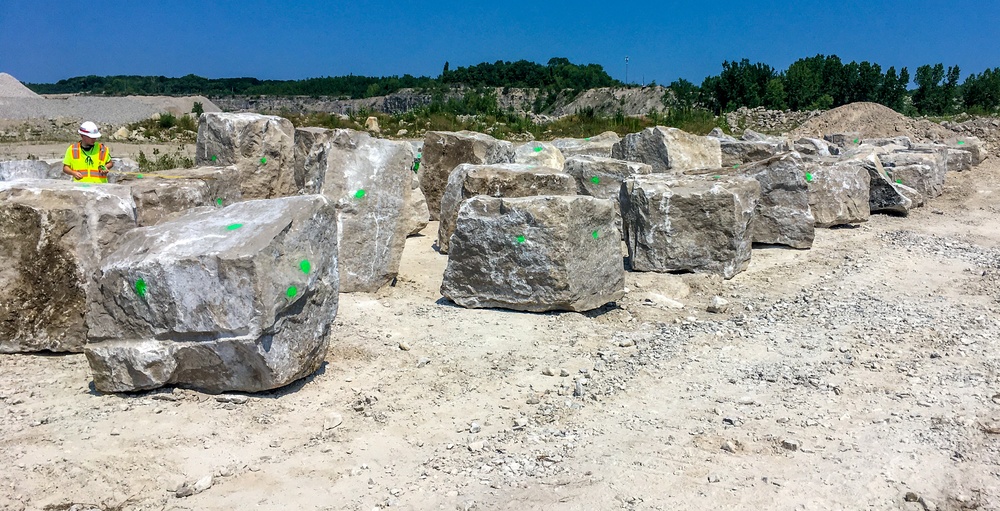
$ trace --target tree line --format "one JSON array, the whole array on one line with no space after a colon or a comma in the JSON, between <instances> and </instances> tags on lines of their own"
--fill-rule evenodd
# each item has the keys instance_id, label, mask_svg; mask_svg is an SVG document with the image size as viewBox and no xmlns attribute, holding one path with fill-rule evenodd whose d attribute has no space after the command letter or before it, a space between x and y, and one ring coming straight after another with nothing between
<instances>
[{"instance_id":1,"label":"tree line","mask_svg":"<svg viewBox=\"0 0 1000 511\"><path fill-rule=\"evenodd\" d=\"M827 109L855 102L876 102L907 115L946 115L964 112L981 114L996 113L1000 107L1000 67L969 76L959 85L960 69L957 65L945 68L943 64L919 66L913 78L916 88L910 89L911 77L908 69L891 67L883 71L880 65L866 61L845 63L837 56L817 55L795 61L786 70L779 72L767 64L751 63L748 59L723 63L721 74L707 77L699 87L683 78L670 84L671 91L665 101L670 106L684 109L703 108L719 114L742 107L798 110Z\"/></svg>"},{"instance_id":2,"label":"tree line","mask_svg":"<svg viewBox=\"0 0 1000 511\"><path fill-rule=\"evenodd\" d=\"M666 106L682 110L703 109L718 115L741 107L802 110L831 108L858 101L877 102L907 115L945 115L963 112L983 114L997 113L1000 108L1000 67L970 75L960 84L960 67L940 64L919 66L912 78L908 69L891 67L885 70L878 64L865 61L844 63L837 55L817 55L797 60L782 72L764 63L752 63L747 59L723 62L721 74L706 77L699 86L683 78L673 81L664 100ZM205 78L191 74L178 78L159 76L87 76L65 79L52 84L25 84L40 94L79 93L113 95L191 95L224 96L228 95L323 96L350 99L384 95L408 88L441 95L459 84L479 90L486 88L540 88L534 110L541 113L565 91L577 92L598 87L626 86L596 64L575 65L566 58L552 58L545 65L524 60L514 62L498 61L451 69L447 61L438 77L417 77L407 74L401 76L371 77L353 75L295 80L262 80L255 78Z\"/></svg>"}]
</instances>

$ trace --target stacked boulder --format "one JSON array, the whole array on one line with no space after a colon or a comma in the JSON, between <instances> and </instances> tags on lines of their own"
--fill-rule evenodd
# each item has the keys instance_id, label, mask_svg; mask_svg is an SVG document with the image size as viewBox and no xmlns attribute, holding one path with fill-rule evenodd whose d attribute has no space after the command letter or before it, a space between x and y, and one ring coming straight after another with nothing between
<instances>
[{"instance_id":1,"label":"stacked boulder","mask_svg":"<svg viewBox=\"0 0 1000 511\"><path fill-rule=\"evenodd\" d=\"M272 198L294 195L300 191L292 171L294 164L294 128L290 121L280 117L246 113L230 113L215 112L201 114L197 138L195 163L199 166L235 166L239 176L241 195L246 199Z\"/></svg>"},{"instance_id":2,"label":"stacked boulder","mask_svg":"<svg viewBox=\"0 0 1000 511\"><path fill-rule=\"evenodd\" d=\"M716 169L722 166L720 142L715 138L692 135L676 128L658 126L645 129L639 133L628 134L612 147L612 157L617 159L644 163L650 165L654 173L679 172L696 169Z\"/></svg>"},{"instance_id":3,"label":"stacked boulder","mask_svg":"<svg viewBox=\"0 0 1000 511\"><path fill-rule=\"evenodd\" d=\"M233 391L255 392L277 388L312 373L324 362L330 325L336 315L338 295L336 207L333 202L319 195L241 202L216 211L197 211L153 226L129 230L116 245L116 249L104 258L96 275L95 292L87 295L88 343L85 350L97 390L105 392L136 391L174 384L213 393Z\"/></svg>"},{"instance_id":4,"label":"stacked boulder","mask_svg":"<svg viewBox=\"0 0 1000 511\"><path fill-rule=\"evenodd\" d=\"M584 138L561 138L553 140L551 143L554 147L558 148L565 158L569 158L575 156L584 156L611 157L613 146L619 142L621 138L618 134L612 131L607 131L597 135Z\"/></svg>"},{"instance_id":5,"label":"stacked boulder","mask_svg":"<svg viewBox=\"0 0 1000 511\"><path fill-rule=\"evenodd\" d=\"M768 159L780 153L789 151L791 147L787 140L758 133L747 129L739 139L726 135L717 128L707 136L719 140L721 153L721 167L734 167L744 164Z\"/></svg>"}]
</instances>

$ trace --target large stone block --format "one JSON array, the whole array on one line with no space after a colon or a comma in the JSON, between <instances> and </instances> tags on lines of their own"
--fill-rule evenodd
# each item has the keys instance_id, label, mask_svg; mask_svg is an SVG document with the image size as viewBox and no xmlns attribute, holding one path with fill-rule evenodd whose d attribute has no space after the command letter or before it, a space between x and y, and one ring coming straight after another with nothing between
<instances>
[{"instance_id":1,"label":"large stone block","mask_svg":"<svg viewBox=\"0 0 1000 511\"><path fill-rule=\"evenodd\" d=\"M621 185L624 180L635 175L647 175L652 173L652 167L646 164L596 156L581 155L572 157L566 160L565 171L576 179L578 194L613 200L616 213L616 228L621 232L621 218L619 201Z\"/></svg>"},{"instance_id":2,"label":"large stone block","mask_svg":"<svg viewBox=\"0 0 1000 511\"><path fill-rule=\"evenodd\" d=\"M862 161L856 159L844 161L825 161L810 165L810 179L809 190L810 208L816 223L816 227L828 227L865 222L870 218L870 176Z\"/></svg>"},{"instance_id":3,"label":"large stone block","mask_svg":"<svg viewBox=\"0 0 1000 511\"><path fill-rule=\"evenodd\" d=\"M314 372L323 362L328 344L329 327L336 314L338 297L336 208L333 202L319 195L241 202L220 210L198 211L149 227L134 229L121 238L116 250L104 259L96 278L100 294L88 301L88 343L85 350L97 390L104 392L124 392L176 385L214 393L230 391L256 392L280 387Z\"/></svg>"},{"instance_id":4,"label":"large stone block","mask_svg":"<svg viewBox=\"0 0 1000 511\"><path fill-rule=\"evenodd\" d=\"M722 176L718 178L693 176L676 177L656 174L648 176L638 176L625 180L621 190L621 204L629 267L634 270L663 272L684 271L719 274L728 280L748 267L751 255L752 242L750 223L761 196L761 188L756 179L742 176Z\"/></svg>"},{"instance_id":5,"label":"large stone block","mask_svg":"<svg viewBox=\"0 0 1000 511\"><path fill-rule=\"evenodd\" d=\"M757 180L761 188L761 197L750 226L752 241L758 243L785 245L795 248L804 249L811 248L815 235L815 221L810 208L808 183L806 179L807 167L801 156L795 152L788 152L765 160L740 167L739 172Z\"/></svg>"},{"instance_id":6,"label":"large stone block","mask_svg":"<svg viewBox=\"0 0 1000 511\"><path fill-rule=\"evenodd\" d=\"M414 227L407 217L413 178L411 167L416 152L409 143L375 138L367 133L348 129L336 129L312 133L313 146L307 150L302 143L296 153L310 155L303 160L302 175L309 176L306 182L318 183L320 193L334 201L339 209L339 267L341 292L374 292L393 281L397 275L405 239Z\"/></svg>"},{"instance_id":7,"label":"large stone block","mask_svg":"<svg viewBox=\"0 0 1000 511\"><path fill-rule=\"evenodd\" d=\"M651 165L654 173L661 173L669 171L678 172L696 169L713 169L722 167L721 150L719 140L715 138L693 135L676 128L658 126L645 129L641 132L629 134L613 146L611 157L624 160L641 162Z\"/></svg>"},{"instance_id":8,"label":"large stone block","mask_svg":"<svg viewBox=\"0 0 1000 511\"><path fill-rule=\"evenodd\" d=\"M516 198L499 198L476 196L464 202L460 210L441 289L442 295L463 307L472 308L496 307L535 312L556 310L587 311L620 299L624 293L624 271L619 238L614 231L614 210L612 201L582 196L540 196Z\"/></svg>"},{"instance_id":9,"label":"large stone block","mask_svg":"<svg viewBox=\"0 0 1000 511\"><path fill-rule=\"evenodd\" d=\"M197 139L195 164L199 166L236 166L239 176L242 196L247 199L270 198L295 195L301 190L296 184L294 150L294 128L290 121L280 117L246 113L226 113L217 112L201 114Z\"/></svg>"},{"instance_id":10,"label":"large stone block","mask_svg":"<svg viewBox=\"0 0 1000 511\"><path fill-rule=\"evenodd\" d=\"M784 139L763 135L747 129L739 140L718 132L708 135L712 138L719 140L721 153L721 166L726 167L731 167L761 160L765 160L790 149L788 142Z\"/></svg>"},{"instance_id":11,"label":"large stone block","mask_svg":"<svg viewBox=\"0 0 1000 511\"><path fill-rule=\"evenodd\" d=\"M839 155L841 151L839 146L834 145L824 140L813 138L800 138L794 142L793 149L800 154L807 156L827 157Z\"/></svg>"},{"instance_id":12,"label":"large stone block","mask_svg":"<svg viewBox=\"0 0 1000 511\"><path fill-rule=\"evenodd\" d=\"M888 173L891 180L905 185L915 189L927 199L932 199L940 196L943 192L947 172L948 152L946 148L938 146L922 146L914 145L914 150L897 152L880 155L880 160Z\"/></svg>"},{"instance_id":13,"label":"large stone block","mask_svg":"<svg viewBox=\"0 0 1000 511\"><path fill-rule=\"evenodd\" d=\"M514 164L532 165L551 168L559 171L564 170L565 158L561 151L552 144L547 142L532 141L518 146L515 149Z\"/></svg>"},{"instance_id":14,"label":"large stone block","mask_svg":"<svg viewBox=\"0 0 1000 511\"><path fill-rule=\"evenodd\" d=\"M420 179L420 188L425 197L432 220L438 220L441 209L441 200L451 172L459 165L464 163L480 165L507 163L514 163L514 146L510 142L498 140L488 135L469 131L453 132L444 132L428 131L425 137L420 168L418 172Z\"/></svg>"},{"instance_id":15,"label":"large stone block","mask_svg":"<svg viewBox=\"0 0 1000 511\"><path fill-rule=\"evenodd\" d=\"M43 160L12 160L8 161L0 161L0 181L10 181L22 179L58 179L63 178L68 179L70 178L61 172L62 167L61 162L57 169Z\"/></svg>"},{"instance_id":16,"label":"large stone block","mask_svg":"<svg viewBox=\"0 0 1000 511\"><path fill-rule=\"evenodd\" d=\"M959 150L969 153L970 165L977 166L983 162L989 154L979 138L972 136L959 136L947 139L944 143L949 149Z\"/></svg>"},{"instance_id":17,"label":"large stone block","mask_svg":"<svg viewBox=\"0 0 1000 511\"><path fill-rule=\"evenodd\" d=\"M910 209L917 207L907 191L903 189L903 185L893 182L884 168L876 151L871 151L867 154L860 154L852 158L860 161L869 173L870 181L869 206L871 214L876 212L907 216Z\"/></svg>"},{"instance_id":18,"label":"large stone block","mask_svg":"<svg viewBox=\"0 0 1000 511\"><path fill-rule=\"evenodd\" d=\"M404 220L408 227L407 230L409 236L415 235L421 232L429 223L430 216L426 200L419 187L419 178L416 173L412 174L410 195L405 207Z\"/></svg>"},{"instance_id":19,"label":"large stone block","mask_svg":"<svg viewBox=\"0 0 1000 511\"><path fill-rule=\"evenodd\" d=\"M542 195L576 195L577 184L571 175L550 168L515 164L493 165L481 165L461 164L453 171L449 179L441 204L438 244L440 253L448 253L450 238L454 230L462 201L478 195L509 198Z\"/></svg>"},{"instance_id":20,"label":"large stone block","mask_svg":"<svg viewBox=\"0 0 1000 511\"><path fill-rule=\"evenodd\" d=\"M617 133L611 131L607 131L594 136L583 138L562 138L553 140L552 145L559 149L565 158L569 158L573 156L584 156L611 157L612 147L622 139Z\"/></svg>"},{"instance_id":21,"label":"large stone block","mask_svg":"<svg viewBox=\"0 0 1000 511\"><path fill-rule=\"evenodd\" d=\"M115 247L115 241L121 234L136 227L135 207L128 187L113 185L78 185L66 180L24 180L0 183L0 352L32 352L37 351L80 352L85 344L87 326L85 320L86 303L99 293L92 279L103 256Z\"/></svg>"},{"instance_id":22,"label":"large stone block","mask_svg":"<svg viewBox=\"0 0 1000 511\"><path fill-rule=\"evenodd\" d=\"M164 219L183 214L187 210L198 207L221 207L240 201L242 197L239 176L235 167L197 167L189 169L175 169L159 173L155 172L143 174L141 179L131 176L121 180L120 184L129 186L136 206L136 215L139 227L153 225Z\"/></svg>"}]
</instances>

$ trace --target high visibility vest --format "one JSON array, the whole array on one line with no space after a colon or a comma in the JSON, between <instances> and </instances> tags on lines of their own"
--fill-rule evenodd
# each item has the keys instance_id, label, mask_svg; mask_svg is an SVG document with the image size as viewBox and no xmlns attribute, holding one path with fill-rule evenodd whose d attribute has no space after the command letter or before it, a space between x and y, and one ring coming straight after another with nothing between
<instances>
[{"instance_id":1,"label":"high visibility vest","mask_svg":"<svg viewBox=\"0 0 1000 511\"><path fill-rule=\"evenodd\" d=\"M72 170L82 172L86 175L81 179L74 179L74 182L85 183L107 183L107 171L102 169L110 161L110 157L108 149L105 145L98 143L96 160L82 150L78 142L70 146L67 156L64 160L64 164L69 165Z\"/></svg>"}]
</instances>

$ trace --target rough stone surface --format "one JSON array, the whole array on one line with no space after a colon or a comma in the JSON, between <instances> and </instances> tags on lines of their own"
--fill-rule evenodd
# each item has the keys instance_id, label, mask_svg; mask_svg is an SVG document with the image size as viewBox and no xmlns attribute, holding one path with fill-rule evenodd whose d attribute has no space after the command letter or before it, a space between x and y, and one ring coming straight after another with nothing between
<instances>
[{"instance_id":1,"label":"rough stone surface","mask_svg":"<svg viewBox=\"0 0 1000 511\"><path fill-rule=\"evenodd\" d=\"M721 152L719 140L715 138L692 135L676 128L658 126L645 129L641 132L629 134L613 146L611 157L624 160L641 162L651 165L654 173L661 173L669 171L678 172L695 169L714 169L722 166Z\"/></svg>"},{"instance_id":2,"label":"rough stone surface","mask_svg":"<svg viewBox=\"0 0 1000 511\"><path fill-rule=\"evenodd\" d=\"M761 186L761 199L758 204L750 226L752 240L757 243L787 245L794 248L805 249L811 247L815 236L815 220L810 209L809 198L809 184L806 178L807 171L806 164L798 153L789 152L758 162L740 168L740 174L755 178Z\"/></svg>"},{"instance_id":3,"label":"rough stone surface","mask_svg":"<svg viewBox=\"0 0 1000 511\"><path fill-rule=\"evenodd\" d=\"M418 173L420 180L420 188L425 197L432 220L438 220L441 209L441 200L451 172L459 165L465 163L481 165L505 163L514 163L514 146L510 142L498 140L488 135L468 131L454 132L444 132L428 131L425 137L422 153L422 160Z\"/></svg>"},{"instance_id":4,"label":"rough stone surface","mask_svg":"<svg viewBox=\"0 0 1000 511\"><path fill-rule=\"evenodd\" d=\"M510 198L543 195L576 195L577 187L576 181L570 175L551 168L515 164L493 165L481 165L461 164L451 173L441 204L438 244L440 253L448 253L452 235L462 202L474 196L481 195Z\"/></svg>"},{"instance_id":5,"label":"rough stone surface","mask_svg":"<svg viewBox=\"0 0 1000 511\"><path fill-rule=\"evenodd\" d=\"M988 152L979 138L974 136L959 136L947 139L944 143L948 148L963 151L969 153L971 160L971 165L976 166L980 165L988 156Z\"/></svg>"},{"instance_id":6,"label":"rough stone surface","mask_svg":"<svg viewBox=\"0 0 1000 511\"><path fill-rule=\"evenodd\" d=\"M12 160L8 161L0 161L0 181L9 181L21 179L60 179L61 177L70 178L61 172L62 165L60 161L58 168L53 168L50 164L43 160Z\"/></svg>"},{"instance_id":7,"label":"rough stone surface","mask_svg":"<svg viewBox=\"0 0 1000 511\"><path fill-rule=\"evenodd\" d=\"M561 151L552 144L547 142L532 141L515 147L514 163L528 165L533 165L551 168L560 171L564 169L565 162L565 158Z\"/></svg>"},{"instance_id":8,"label":"rough stone surface","mask_svg":"<svg viewBox=\"0 0 1000 511\"><path fill-rule=\"evenodd\" d=\"M948 148L947 171L959 172L971 170L973 163L973 153L965 150L959 149Z\"/></svg>"},{"instance_id":9,"label":"rough stone surface","mask_svg":"<svg viewBox=\"0 0 1000 511\"><path fill-rule=\"evenodd\" d=\"M828 157L840 154L840 148L823 140L814 138L800 138L794 142L793 147L795 151L803 155L809 156Z\"/></svg>"},{"instance_id":10,"label":"rough stone surface","mask_svg":"<svg viewBox=\"0 0 1000 511\"><path fill-rule=\"evenodd\" d=\"M858 145L862 140L860 132L846 132L842 133L832 133L824 136L825 140L833 144L842 148L845 148Z\"/></svg>"},{"instance_id":11,"label":"rough stone surface","mask_svg":"<svg viewBox=\"0 0 1000 511\"><path fill-rule=\"evenodd\" d=\"M294 169L294 128L290 121L280 117L246 113L216 113L201 114L197 140L195 164L199 166L235 166L239 172L242 197L247 199L268 198L295 195L301 190L296 185Z\"/></svg>"},{"instance_id":12,"label":"rough stone surface","mask_svg":"<svg viewBox=\"0 0 1000 511\"><path fill-rule=\"evenodd\" d=\"M900 188L904 185L898 184L889 179L889 174L884 168L877 154L873 152L867 155L857 157L868 171L870 180L869 208L871 213L881 212L904 216L908 215L910 209L916 207L906 192Z\"/></svg>"},{"instance_id":13,"label":"rough stone surface","mask_svg":"<svg viewBox=\"0 0 1000 511\"><path fill-rule=\"evenodd\" d=\"M613 200L615 205L616 215L616 226L620 233L622 228L619 200L621 185L624 180L635 175L647 175L652 173L652 167L646 164L596 156L581 155L568 158L565 165L565 171L576 179L578 194Z\"/></svg>"},{"instance_id":14,"label":"rough stone surface","mask_svg":"<svg viewBox=\"0 0 1000 511\"><path fill-rule=\"evenodd\" d=\"M392 282L398 273L399 263L406 238L414 227L407 216L413 177L411 167L415 151L409 143L375 138L367 133L348 129L336 129L313 134L314 146L306 152L300 143L296 153L310 155L303 160L302 176L311 176L308 181L319 182L320 193L334 201L339 211L338 219L340 292L373 292Z\"/></svg>"},{"instance_id":15,"label":"rough stone surface","mask_svg":"<svg viewBox=\"0 0 1000 511\"><path fill-rule=\"evenodd\" d=\"M512 198L478 196L465 201L460 210L441 289L442 295L463 307L472 308L496 307L537 312L556 310L584 311L594 309L619 299L624 295L624 274L619 236L606 234L614 232L614 209L612 201L583 196L544 196Z\"/></svg>"},{"instance_id":16,"label":"rough stone surface","mask_svg":"<svg viewBox=\"0 0 1000 511\"><path fill-rule=\"evenodd\" d=\"M296 188L307 194L317 194L321 192L328 169L327 144L332 136L333 130L316 127L295 128L294 135L294 168L293 177Z\"/></svg>"},{"instance_id":17,"label":"rough stone surface","mask_svg":"<svg viewBox=\"0 0 1000 511\"><path fill-rule=\"evenodd\" d=\"M408 236L416 235L429 225L430 216L426 200L419 187L419 178L416 173L412 173L411 186L409 199L406 204L404 215L408 233Z\"/></svg>"},{"instance_id":18,"label":"rough stone surface","mask_svg":"<svg viewBox=\"0 0 1000 511\"><path fill-rule=\"evenodd\" d=\"M336 209L333 202L319 195L241 202L220 210L194 212L170 221L129 231L102 263L96 280L101 294L88 301L88 344L85 350L98 391L119 392L149 389L172 384L214 393L229 391L256 392L280 387L314 372L322 363L327 350L329 326L335 317L338 297Z\"/></svg>"},{"instance_id":19,"label":"rough stone surface","mask_svg":"<svg viewBox=\"0 0 1000 511\"><path fill-rule=\"evenodd\" d=\"M607 131L597 135L584 138L562 138L553 140L552 145L559 149L565 158L569 158L573 156L584 156L611 157L612 147L622 139L617 133L611 131Z\"/></svg>"},{"instance_id":20,"label":"rough stone surface","mask_svg":"<svg viewBox=\"0 0 1000 511\"><path fill-rule=\"evenodd\" d=\"M870 176L862 161L857 159L844 161L826 161L810 165L809 170L812 179L809 185L810 208L816 223L816 227L828 227L865 222L870 218Z\"/></svg>"},{"instance_id":21,"label":"rough stone surface","mask_svg":"<svg viewBox=\"0 0 1000 511\"><path fill-rule=\"evenodd\" d=\"M940 196L943 192L947 171L948 150L942 147L914 145L915 150L898 152L880 155L880 160L894 182L898 182L915 189L927 199L932 199Z\"/></svg>"},{"instance_id":22,"label":"rough stone surface","mask_svg":"<svg viewBox=\"0 0 1000 511\"><path fill-rule=\"evenodd\" d=\"M629 264L632 270L661 272L688 271L719 274L728 279L747 268L750 260L752 243L750 223L761 194L760 184L755 179L741 176L725 176L718 179L692 176L678 177L663 175L631 177L623 183L621 194L622 217Z\"/></svg>"},{"instance_id":23,"label":"rough stone surface","mask_svg":"<svg viewBox=\"0 0 1000 511\"><path fill-rule=\"evenodd\" d=\"M242 200L237 169L234 167L197 167L189 169L176 169L163 172L168 178L158 178L158 173L146 173L141 180L131 176L118 182L130 187L136 210L137 221L139 226L153 225L165 219L184 214L187 210L198 207L223 207Z\"/></svg>"},{"instance_id":24,"label":"rough stone surface","mask_svg":"<svg viewBox=\"0 0 1000 511\"><path fill-rule=\"evenodd\" d=\"M0 352L31 352L45 350L60 352L80 352L85 344L87 327L84 316L87 301L94 299L98 292L92 278L103 256L115 247L115 240L125 232L136 227L133 201L128 187L113 185L78 186L69 181L40 180L25 180L0 183Z\"/></svg>"}]
</instances>

